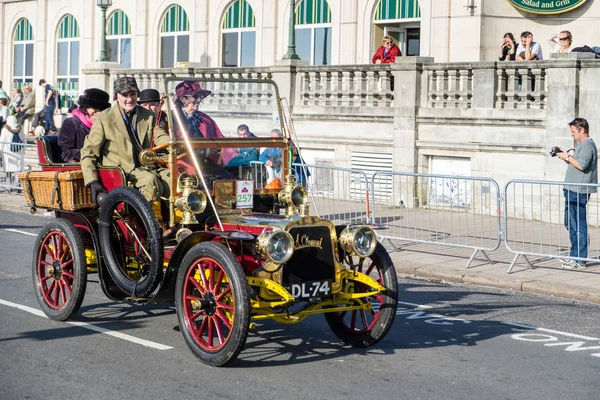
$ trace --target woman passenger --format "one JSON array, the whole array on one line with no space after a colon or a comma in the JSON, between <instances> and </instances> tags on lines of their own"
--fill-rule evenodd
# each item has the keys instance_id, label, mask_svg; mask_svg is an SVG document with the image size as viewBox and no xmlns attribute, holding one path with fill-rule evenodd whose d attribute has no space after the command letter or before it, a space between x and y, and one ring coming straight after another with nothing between
<instances>
[{"instance_id":1,"label":"woman passenger","mask_svg":"<svg viewBox=\"0 0 600 400\"><path fill-rule=\"evenodd\" d=\"M72 116L66 119L63 123L58 134L58 143L61 150L61 156L62 162L75 163L80 161L80 150L83 146L85 138L88 134L92 125L94 116L111 107L109 100L109 94L101 89L92 88L85 90L83 95L79 97L78 103L79 107L72 112Z\"/></svg>"}]
</instances>

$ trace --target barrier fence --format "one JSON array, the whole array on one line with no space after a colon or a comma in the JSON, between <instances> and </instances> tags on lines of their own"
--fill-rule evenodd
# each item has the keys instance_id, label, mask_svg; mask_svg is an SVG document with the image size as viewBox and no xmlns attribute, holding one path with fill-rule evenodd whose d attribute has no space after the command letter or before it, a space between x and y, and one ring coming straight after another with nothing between
<instances>
[{"instance_id":1,"label":"barrier fence","mask_svg":"<svg viewBox=\"0 0 600 400\"><path fill-rule=\"evenodd\" d=\"M488 262L493 263L486 252L496 250L501 242L500 192L498 184L493 179L459 176L388 172L376 172L371 179L373 220L378 229L377 234L382 240L388 240L395 246L392 240L410 242L434 244L472 249L473 251L465 267L469 268L476 254L480 251Z\"/></svg>"},{"instance_id":2,"label":"barrier fence","mask_svg":"<svg viewBox=\"0 0 600 400\"><path fill-rule=\"evenodd\" d=\"M597 197L592 195L598 191L599 184L579 184L570 187L563 182L524 180L511 180L506 184L504 192L504 246L515 255L506 273L510 273L519 257L524 258L530 268L534 268L528 256L534 256L549 259L558 258L568 266L568 260L583 262L597 262L600 257L600 204ZM572 195L570 201L565 201L565 188L582 193L578 196ZM580 244L571 250L570 230Z\"/></svg>"},{"instance_id":3,"label":"barrier fence","mask_svg":"<svg viewBox=\"0 0 600 400\"><path fill-rule=\"evenodd\" d=\"M41 170L38 164L38 158L36 144L1 142L0 142L0 188L7 191L20 190L21 187L17 177L18 173L22 171L33 170Z\"/></svg>"},{"instance_id":4,"label":"barrier fence","mask_svg":"<svg viewBox=\"0 0 600 400\"><path fill-rule=\"evenodd\" d=\"M565 261L596 262L600 259L600 201L594 196L600 185L576 184L583 193L576 201L565 202L564 188L570 186L562 182L523 180L512 180L507 183L502 194L496 181L488 178L379 171L369 175L362 170L316 165L293 164L293 171L298 177L309 176L300 180L308 191L312 214L339 224L355 223L369 223L375 229L380 240L387 241L398 250L399 242L408 242L465 248L473 250L465 268L469 268L479 251L489 263L493 263L487 252L498 250L503 240L505 250L514 256L506 273L511 273L518 259L522 257L529 267L554 259ZM21 189L16 177L22 170L39 170L36 145L30 144L0 143L0 188L7 190ZM259 162L252 162L244 176L257 182L257 187L262 187L277 174ZM582 243L572 253L569 227ZM587 210L587 225L583 217Z\"/></svg>"}]
</instances>

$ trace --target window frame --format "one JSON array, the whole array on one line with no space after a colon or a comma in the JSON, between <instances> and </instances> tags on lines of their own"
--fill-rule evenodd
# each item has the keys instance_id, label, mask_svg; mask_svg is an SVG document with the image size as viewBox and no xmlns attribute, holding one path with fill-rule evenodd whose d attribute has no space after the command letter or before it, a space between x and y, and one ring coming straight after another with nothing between
<instances>
[{"instance_id":1,"label":"window frame","mask_svg":"<svg viewBox=\"0 0 600 400\"><path fill-rule=\"evenodd\" d=\"M254 65L244 66L242 67L251 67L256 66L256 27L247 27L245 28L230 28L221 30L221 35L222 43L224 43L224 35L228 33L237 33L237 56L236 67L241 67L242 53L242 34L245 32L255 32L254 61ZM221 55L222 59L221 62L221 66L225 67L225 58L224 49L222 45Z\"/></svg>"},{"instance_id":2,"label":"window frame","mask_svg":"<svg viewBox=\"0 0 600 400\"><path fill-rule=\"evenodd\" d=\"M310 29L310 56L309 65L314 65L314 58L316 35L316 29L323 28L327 28L331 29L331 33L333 34L333 28L331 23L319 23L317 24L296 24L295 26L296 34L298 29ZM328 50L330 60L332 56L332 51L333 41L330 41L331 45ZM330 64L317 64L320 65L332 65Z\"/></svg>"}]
</instances>

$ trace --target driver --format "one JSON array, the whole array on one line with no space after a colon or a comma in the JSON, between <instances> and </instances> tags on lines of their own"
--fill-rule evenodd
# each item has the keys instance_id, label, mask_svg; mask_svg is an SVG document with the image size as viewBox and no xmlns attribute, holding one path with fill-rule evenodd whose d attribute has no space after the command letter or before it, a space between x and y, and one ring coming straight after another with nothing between
<instances>
[{"instance_id":1,"label":"driver","mask_svg":"<svg viewBox=\"0 0 600 400\"><path fill-rule=\"evenodd\" d=\"M96 163L105 166L118 166L125 170L127 181L132 183L144 196L149 201L158 202L161 196L169 198L170 190L169 170L165 168L150 169L141 165L139 159L139 155L142 150L151 147L152 143L159 145L169 142L169 136L158 126L155 131L155 117L154 113L138 105L137 101L140 92L135 77L120 77L115 80L113 85L115 104L98 116L85 140L81 153L81 165L85 183L91 188L93 201L97 205L97 195L108 190L100 183Z\"/></svg>"}]
</instances>

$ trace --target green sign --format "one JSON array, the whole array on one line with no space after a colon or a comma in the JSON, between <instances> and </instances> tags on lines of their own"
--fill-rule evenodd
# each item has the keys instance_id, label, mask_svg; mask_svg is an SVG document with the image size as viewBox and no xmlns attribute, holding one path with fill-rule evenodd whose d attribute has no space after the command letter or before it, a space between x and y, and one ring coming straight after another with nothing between
<instances>
[{"instance_id":1,"label":"green sign","mask_svg":"<svg viewBox=\"0 0 600 400\"><path fill-rule=\"evenodd\" d=\"M536 14L554 14L563 13L574 9L585 3L586 0L508 0L513 6L523 11Z\"/></svg>"}]
</instances>

